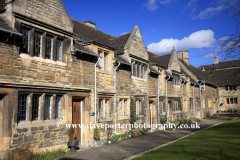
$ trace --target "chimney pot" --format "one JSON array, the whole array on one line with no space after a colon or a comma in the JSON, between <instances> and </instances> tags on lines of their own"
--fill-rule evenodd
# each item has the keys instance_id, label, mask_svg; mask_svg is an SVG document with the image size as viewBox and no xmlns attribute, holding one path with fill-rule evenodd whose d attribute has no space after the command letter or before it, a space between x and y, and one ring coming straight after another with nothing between
<instances>
[{"instance_id":1,"label":"chimney pot","mask_svg":"<svg viewBox=\"0 0 240 160\"><path fill-rule=\"evenodd\" d=\"M214 64L218 64L219 62L219 57L218 56L214 56Z\"/></svg>"}]
</instances>

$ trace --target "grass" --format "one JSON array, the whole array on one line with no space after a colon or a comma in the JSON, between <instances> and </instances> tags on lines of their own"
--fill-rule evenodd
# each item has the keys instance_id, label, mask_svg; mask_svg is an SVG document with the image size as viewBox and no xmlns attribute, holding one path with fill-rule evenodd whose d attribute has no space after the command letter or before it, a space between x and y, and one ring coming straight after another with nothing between
<instances>
[{"instance_id":1,"label":"grass","mask_svg":"<svg viewBox=\"0 0 240 160\"><path fill-rule=\"evenodd\" d=\"M239 118L236 120L229 121L221 124L212 128L196 133L178 141L167 146L150 152L145 154L140 157L136 158L136 160L155 159L159 159L176 160L174 159L184 160L189 159L194 160L217 159L221 159L225 160L230 159L240 159L240 120Z\"/></svg>"},{"instance_id":2,"label":"grass","mask_svg":"<svg viewBox=\"0 0 240 160\"><path fill-rule=\"evenodd\" d=\"M74 154L70 152L65 152L61 150L56 150L51 152L47 151L48 152L44 152L41 154L37 154L32 151L29 147L21 147L23 148L18 148L14 150L10 151L9 151L5 154L4 159L15 160L49 160L60 157L68 156Z\"/></svg>"},{"instance_id":3,"label":"grass","mask_svg":"<svg viewBox=\"0 0 240 160\"><path fill-rule=\"evenodd\" d=\"M211 119L219 115L217 114L213 114L213 115L208 117L204 117L204 119Z\"/></svg>"}]
</instances>

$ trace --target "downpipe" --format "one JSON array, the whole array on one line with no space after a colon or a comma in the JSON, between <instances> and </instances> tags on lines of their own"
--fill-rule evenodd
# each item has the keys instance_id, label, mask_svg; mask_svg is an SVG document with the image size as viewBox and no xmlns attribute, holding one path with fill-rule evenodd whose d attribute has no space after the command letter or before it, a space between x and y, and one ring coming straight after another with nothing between
<instances>
[{"instance_id":1,"label":"downpipe","mask_svg":"<svg viewBox=\"0 0 240 160\"><path fill-rule=\"evenodd\" d=\"M183 113L183 119L185 119L184 108L184 98L183 89L183 85L187 82L184 80L182 84L182 99Z\"/></svg>"},{"instance_id":2,"label":"downpipe","mask_svg":"<svg viewBox=\"0 0 240 160\"><path fill-rule=\"evenodd\" d=\"M114 70L114 134L116 134L116 71L120 65L122 63L118 62L118 64L116 68Z\"/></svg>"},{"instance_id":3,"label":"downpipe","mask_svg":"<svg viewBox=\"0 0 240 160\"><path fill-rule=\"evenodd\" d=\"M95 95L94 102L95 118L95 124L97 124L97 113L96 115L97 110L96 107L97 103L96 102L97 96L96 87L97 89L96 82L97 78L96 69L97 65L100 61L101 58L99 57L97 62L94 64L95 74L95 82L94 80L95 84L94 89L95 90L94 93L95 94L94 97Z\"/></svg>"},{"instance_id":4,"label":"downpipe","mask_svg":"<svg viewBox=\"0 0 240 160\"><path fill-rule=\"evenodd\" d=\"M193 87L192 86L193 90L193 104L194 114L194 118L196 118L195 115L195 108L194 97L195 99L194 94L194 88L196 85L195 83Z\"/></svg>"},{"instance_id":5,"label":"downpipe","mask_svg":"<svg viewBox=\"0 0 240 160\"><path fill-rule=\"evenodd\" d=\"M167 91L167 83L170 78L170 76L167 77L169 78L165 81L166 85L166 107L167 121L168 124L169 120L168 117L169 119L168 114L168 104Z\"/></svg>"}]
</instances>

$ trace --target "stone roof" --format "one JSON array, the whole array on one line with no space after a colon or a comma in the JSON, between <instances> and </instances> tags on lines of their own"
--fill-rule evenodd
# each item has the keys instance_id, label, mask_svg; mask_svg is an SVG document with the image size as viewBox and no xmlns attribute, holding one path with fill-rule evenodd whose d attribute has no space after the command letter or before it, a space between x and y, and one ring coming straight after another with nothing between
<instances>
[{"instance_id":1,"label":"stone roof","mask_svg":"<svg viewBox=\"0 0 240 160\"><path fill-rule=\"evenodd\" d=\"M20 33L18 31L9 25L8 25L7 21L4 17L0 16L0 29L4 29L5 30L17 33Z\"/></svg>"},{"instance_id":2,"label":"stone roof","mask_svg":"<svg viewBox=\"0 0 240 160\"><path fill-rule=\"evenodd\" d=\"M109 43L111 47L112 46L117 49L115 52L117 54L119 54L124 53L124 49L125 45L126 44L131 33L132 32L125 34L121 36L109 39Z\"/></svg>"},{"instance_id":3,"label":"stone roof","mask_svg":"<svg viewBox=\"0 0 240 160\"><path fill-rule=\"evenodd\" d=\"M97 55L97 53L96 53L91 49L88 47L84 46L81 44L75 41L74 40L74 44L73 44L75 49L82 50L83 51Z\"/></svg>"},{"instance_id":4,"label":"stone roof","mask_svg":"<svg viewBox=\"0 0 240 160\"><path fill-rule=\"evenodd\" d=\"M80 22L73 19L72 19L74 26L73 31L75 35L74 36L75 42L76 40L79 41L85 42L92 41L96 41L103 44L117 49L115 51L115 56L116 60L124 62L129 63L128 61L123 58L122 58L120 54L123 54L125 45L126 44L131 33L131 32L127 34L117 37L110 35L92 27ZM75 47L80 47L79 45Z\"/></svg>"},{"instance_id":5,"label":"stone roof","mask_svg":"<svg viewBox=\"0 0 240 160\"><path fill-rule=\"evenodd\" d=\"M240 67L240 59L237 59L235 60L221 61L217 64L203 65L198 67L201 71L203 68L207 71L209 70L220 69L229 68L236 67Z\"/></svg>"},{"instance_id":6,"label":"stone roof","mask_svg":"<svg viewBox=\"0 0 240 160\"><path fill-rule=\"evenodd\" d=\"M171 54L168 54L159 56L153 53L148 51L149 59L150 62L152 63L156 63L165 67L167 67L169 62L169 60L171 56Z\"/></svg>"},{"instance_id":7,"label":"stone roof","mask_svg":"<svg viewBox=\"0 0 240 160\"><path fill-rule=\"evenodd\" d=\"M213 83L219 86L229 85L234 84L240 84L240 68L230 68L232 69L215 70L210 71L206 71L206 72L208 75L208 80ZM211 76L210 74L211 71Z\"/></svg>"}]
</instances>

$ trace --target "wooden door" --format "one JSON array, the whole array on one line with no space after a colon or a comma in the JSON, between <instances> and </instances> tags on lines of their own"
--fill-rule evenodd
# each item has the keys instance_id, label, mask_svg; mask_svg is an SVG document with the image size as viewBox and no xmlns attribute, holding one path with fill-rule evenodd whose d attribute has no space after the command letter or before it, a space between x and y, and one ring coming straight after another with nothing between
<instances>
[{"instance_id":1,"label":"wooden door","mask_svg":"<svg viewBox=\"0 0 240 160\"><path fill-rule=\"evenodd\" d=\"M81 100L74 100L76 99L72 100L72 116L73 120L72 118L72 123L77 125L77 128L74 128L74 132L76 136L77 141L78 140L81 140L81 128L78 126L81 125Z\"/></svg>"}]
</instances>

